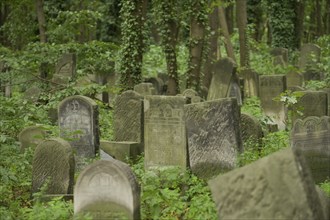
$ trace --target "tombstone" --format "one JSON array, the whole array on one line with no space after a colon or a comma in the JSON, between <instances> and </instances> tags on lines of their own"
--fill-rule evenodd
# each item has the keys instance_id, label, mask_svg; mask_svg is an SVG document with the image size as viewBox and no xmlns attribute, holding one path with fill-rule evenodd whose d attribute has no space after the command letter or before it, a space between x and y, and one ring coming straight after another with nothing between
<instances>
[{"instance_id":1,"label":"tombstone","mask_svg":"<svg viewBox=\"0 0 330 220\"><path fill-rule=\"evenodd\" d=\"M148 83L152 83L152 84L155 89L155 94L158 95L163 95L164 93L164 83L162 79L157 77L149 77L151 78L146 78L144 81Z\"/></svg>"},{"instance_id":2,"label":"tombstone","mask_svg":"<svg viewBox=\"0 0 330 220\"><path fill-rule=\"evenodd\" d=\"M71 96L66 98L60 102L58 109L60 136L65 139L68 139L71 145L76 152L78 169L82 164L84 158L93 158L99 150L99 137L98 110L98 106L95 101L89 98L84 96L77 95L75 96Z\"/></svg>"},{"instance_id":3,"label":"tombstone","mask_svg":"<svg viewBox=\"0 0 330 220\"><path fill-rule=\"evenodd\" d=\"M318 45L312 44L305 44L301 46L299 63L298 64L299 68L303 70L307 70L316 69L317 67L317 63L320 62L321 50L321 49Z\"/></svg>"},{"instance_id":4,"label":"tombstone","mask_svg":"<svg viewBox=\"0 0 330 220\"><path fill-rule=\"evenodd\" d=\"M293 89L294 88L298 86L299 87L301 87L303 84L303 76L301 74L294 71L291 71L286 74L286 85L287 89L292 91Z\"/></svg>"},{"instance_id":5,"label":"tombstone","mask_svg":"<svg viewBox=\"0 0 330 220\"><path fill-rule=\"evenodd\" d=\"M144 103L144 113L145 131L144 135L145 141L145 145L144 149L145 153L145 168L147 169L159 167L178 166L184 169L187 167L187 146L185 125L184 116L184 104L187 104L187 99L183 96L145 96Z\"/></svg>"},{"instance_id":6,"label":"tombstone","mask_svg":"<svg viewBox=\"0 0 330 220\"><path fill-rule=\"evenodd\" d=\"M127 159L137 160L138 156L142 154L143 150L141 143L133 142L127 142L129 141L123 142L105 141L101 141L100 144L101 149L115 159L119 160L123 162L127 162Z\"/></svg>"},{"instance_id":7,"label":"tombstone","mask_svg":"<svg viewBox=\"0 0 330 220\"><path fill-rule=\"evenodd\" d=\"M114 158L110 155L101 149L100 150L100 160L114 160Z\"/></svg>"},{"instance_id":8,"label":"tombstone","mask_svg":"<svg viewBox=\"0 0 330 220\"><path fill-rule=\"evenodd\" d=\"M261 104L261 106L263 110L265 115L271 117L278 126L279 130L284 130L285 128L286 115L286 111L285 107L283 103L278 101L274 101L273 99L278 96L283 92L286 90L286 79L284 75L263 75L259 77L259 92Z\"/></svg>"},{"instance_id":9,"label":"tombstone","mask_svg":"<svg viewBox=\"0 0 330 220\"><path fill-rule=\"evenodd\" d=\"M253 96L257 97L259 96L258 92L258 88L259 78L258 74L254 71L250 69L247 69L242 71L242 75L244 79L244 97L253 97Z\"/></svg>"},{"instance_id":10,"label":"tombstone","mask_svg":"<svg viewBox=\"0 0 330 220\"><path fill-rule=\"evenodd\" d=\"M134 86L134 91L144 96L149 95L155 95L156 93L156 92L155 88L154 88L152 83L141 83L139 84Z\"/></svg>"},{"instance_id":11,"label":"tombstone","mask_svg":"<svg viewBox=\"0 0 330 220\"><path fill-rule=\"evenodd\" d=\"M240 111L235 98L224 98L216 100L193 104L185 105L185 117L188 140L189 161L192 172L197 176L204 179L208 179L222 172L225 172L236 167L237 157L238 153L243 151L242 143L239 124L239 113Z\"/></svg>"},{"instance_id":12,"label":"tombstone","mask_svg":"<svg viewBox=\"0 0 330 220\"><path fill-rule=\"evenodd\" d=\"M303 120L299 119L295 121L291 133L291 146L292 148L301 150L306 159L307 163L311 170L314 179L317 184L324 181L330 177L330 117L326 116L320 117L310 116Z\"/></svg>"},{"instance_id":13,"label":"tombstone","mask_svg":"<svg viewBox=\"0 0 330 220\"><path fill-rule=\"evenodd\" d=\"M37 102L38 101L40 96L42 92L42 88L41 90L40 85L39 87L35 85L31 87L26 90L24 94L24 99L25 99L33 103Z\"/></svg>"},{"instance_id":14,"label":"tombstone","mask_svg":"<svg viewBox=\"0 0 330 220\"><path fill-rule=\"evenodd\" d=\"M270 54L274 57L281 57L281 58L285 64L288 63L288 49L284 48L273 48L272 50L271 48Z\"/></svg>"},{"instance_id":15,"label":"tombstone","mask_svg":"<svg viewBox=\"0 0 330 220\"><path fill-rule=\"evenodd\" d=\"M76 72L76 55L72 53L67 53L69 54L63 54L57 63L55 73L53 77L52 82L59 84L66 84L75 76Z\"/></svg>"},{"instance_id":16,"label":"tombstone","mask_svg":"<svg viewBox=\"0 0 330 220\"><path fill-rule=\"evenodd\" d=\"M74 215L78 216L82 214L90 213L93 219L140 219L140 189L138 183L134 174L128 165L118 160L99 160L88 166L82 171L77 180L74 191Z\"/></svg>"},{"instance_id":17,"label":"tombstone","mask_svg":"<svg viewBox=\"0 0 330 220\"><path fill-rule=\"evenodd\" d=\"M235 74L237 66L235 62L230 58L223 58L216 62L214 67L214 71L209 89L208 94L207 100L213 100L221 98L225 98L228 97L229 90L232 79Z\"/></svg>"},{"instance_id":18,"label":"tombstone","mask_svg":"<svg viewBox=\"0 0 330 220\"><path fill-rule=\"evenodd\" d=\"M114 141L120 142L125 141L143 143L144 138L143 113L143 96L138 93L134 91L129 90L124 92L116 98L114 105Z\"/></svg>"},{"instance_id":19,"label":"tombstone","mask_svg":"<svg viewBox=\"0 0 330 220\"><path fill-rule=\"evenodd\" d=\"M327 99L328 97L327 102L328 106L328 110L327 111L329 117L330 115L330 88L324 88L323 91L327 93Z\"/></svg>"},{"instance_id":20,"label":"tombstone","mask_svg":"<svg viewBox=\"0 0 330 220\"><path fill-rule=\"evenodd\" d=\"M36 148L37 145L44 141L46 134L46 133L43 127L41 126L30 126L25 128L19 133L18 137L19 141L21 144L21 150L22 152L27 148L29 147Z\"/></svg>"},{"instance_id":21,"label":"tombstone","mask_svg":"<svg viewBox=\"0 0 330 220\"><path fill-rule=\"evenodd\" d=\"M295 112L293 112L292 117L292 122L300 118L301 119L305 118L309 116L317 116L319 117L327 115L328 107L327 103L328 99L327 97L327 93L323 91L299 91L294 93L299 93L303 95L297 100L297 103L293 104L295 108L299 110L302 114L303 115L300 115Z\"/></svg>"},{"instance_id":22,"label":"tombstone","mask_svg":"<svg viewBox=\"0 0 330 220\"><path fill-rule=\"evenodd\" d=\"M230 85L229 90L228 97L232 97L236 98L236 102L237 101L239 106L242 106L243 103L242 98L241 90L239 84L235 81L233 79Z\"/></svg>"},{"instance_id":23,"label":"tombstone","mask_svg":"<svg viewBox=\"0 0 330 220\"><path fill-rule=\"evenodd\" d=\"M73 150L68 142L60 138L53 138L44 141L38 145L36 149L35 149L32 166L32 193L36 193L47 183L46 195L60 196L63 195L72 194L73 192L74 177L75 167L75 163L73 154Z\"/></svg>"},{"instance_id":24,"label":"tombstone","mask_svg":"<svg viewBox=\"0 0 330 220\"><path fill-rule=\"evenodd\" d=\"M240 123L241 135L243 143L244 149L247 150L249 146L253 143L256 147L257 149L255 150L261 150L263 133L262 127L258 120L258 119L253 116L246 113L241 113L240 118Z\"/></svg>"},{"instance_id":25,"label":"tombstone","mask_svg":"<svg viewBox=\"0 0 330 220\"><path fill-rule=\"evenodd\" d=\"M191 103L198 103L203 101L203 100L199 95L198 97L198 93L195 90L191 89L187 89L183 91L182 94L184 96L190 99Z\"/></svg>"},{"instance_id":26,"label":"tombstone","mask_svg":"<svg viewBox=\"0 0 330 220\"><path fill-rule=\"evenodd\" d=\"M310 220L324 219L320 201L316 192L315 185L302 155L298 152L294 152L290 147L260 159L253 163L218 176L208 182L211 189L211 193L216 205L219 219L253 219L257 220L272 219L312 219Z\"/></svg>"}]
</instances>

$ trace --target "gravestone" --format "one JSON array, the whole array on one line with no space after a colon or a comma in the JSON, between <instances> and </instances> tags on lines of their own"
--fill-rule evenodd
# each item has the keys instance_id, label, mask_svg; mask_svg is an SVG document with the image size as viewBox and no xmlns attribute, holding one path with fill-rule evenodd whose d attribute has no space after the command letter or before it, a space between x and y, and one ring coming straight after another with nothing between
<instances>
[{"instance_id":1,"label":"gravestone","mask_svg":"<svg viewBox=\"0 0 330 220\"><path fill-rule=\"evenodd\" d=\"M101 141L100 144L101 149L115 159L119 160L123 162L127 162L127 158L128 159L136 160L138 156L142 154L143 150L143 149L140 143L134 142L123 142L105 141Z\"/></svg>"},{"instance_id":2,"label":"gravestone","mask_svg":"<svg viewBox=\"0 0 330 220\"><path fill-rule=\"evenodd\" d=\"M78 168L81 163L83 158L90 158L94 157L99 150L99 131L98 110L98 106L95 101L89 98L84 96L77 95L68 97L61 101L59 105L58 110L60 133L61 138L68 139L71 145L76 152L77 158L76 157Z\"/></svg>"},{"instance_id":3,"label":"gravestone","mask_svg":"<svg viewBox=\"0 0 330 220\"><path fill-rule=\"evenodd\" d=\"M261 106L263 110L265 115L271 117L278 126L279 130L284 130L285 128L286 115L286 111L285 107L283 103L278 101L274 101L273 99L278 96L283 92L286 90L286 79L284 75L264 75L259 77L259 92L261 104Z\"/></svg>"},{"instance_id":4,"label":"gravestone","mask_svg":"<svg viewBox=\"0 0 330 220\"><path fill-rule=\"evenodd\" d=\"M307 163L311 170L315 182L319 183L325 180L330 177L330 117L326 116L320 117L310 116L303 120L299 119L295 121L291 133L291 146L292 148L301 150L306 159Z\"/></svg>"},{"instance_id":5,"label":"gravestone","mask_svg":"<svg viewBox=\"0 0 330 220\"><path fill-rule=\"evenodd\" d=\"M155 88L154 88L152 83L141 83L139 84L134 86L134 91L144 96L147 95L155 95L156 93L156 92Z\"/></svg>"},{"instance_id":6,"label":"gravestone","mask_svg":"<svg viewBox=\"0 0 330 220\"><path fill-rule=\"evenodd\" d=\"M208 182L211 189L212 196L216 204L219 219L252 219L256 220L273 219L309 219L311 220L324 219L324 215L322 211L321 204L316 191L314 182L306 165L303 156L298 152L294 152L290 147L258 160L253 163L218 176Z\"/></svg>"},{"instance_id":7,"label":"gravestone","mask_svg":"<svg viewBox=\"0 0 330 220\"><path fill-rule=\"evenodd\" d=\"M230 85L235 74L237 66L235 62L230 58L224 58L217 61L214 65L214 70L210 86L208 93L207 100L213 100L221 98L225 98L228 97L228 96Z\"/></svg>"},{"instance_id":8,"label":"gravestone","mask_svg":"<svg viewBox=\"0 0 330 220\"><path fill-rule=\"evenodd\" d=\"M18 137L19 141L21 144L21 151L23 152L26 148L30 147L34 148L39 144L44 141L44 139L46 135L46 133L43 127L41 126L30 126L25 128L19 133Z\"/></svg>"},{"instance_id":9,"label":"gravestone","mask_svg":"<svg viewBox=\"0 0 330 220\"><path fill-rule=\"evenodd\" d=\"M328 109L327 112L329 117L330 115L330 88L324 88L323 91L327 93L327 99L328 97L327 101Z\"/></svg>"},{"instance_id":10,"label":"gravestone","mask_svg":"<svg viewBox=\"0 0 330 220\"><path fill-rule=\"evenodd\" d=\"M242 71L242 75L244 79L244 97L254 97L252 96L258 97L259 95L258 91L259 87L259 77L257 73L254 70L248 69Z\"/></svg>"},{"instance_id":11,"label":"gravestone","mask_svg":"<svg viewBox=\"0 0 330 220\"><path fill-rule=\"evenodd\" d=\"M263 134L262 127L258 119L253 116L246 113L241 113L240 118L240 123L241 135L243 143L244 148L246 151L251 144L252 144L258 149L256 150L261 150L262 144L262 140Z\"/></svg>"},{"instance_id":12,"label":"gravestone","mask_svg":"<svg viewBox=\"0 0 330 220\"><path fill-rule=\"evenodd\" d=\"M68 142L60 138L53 138L44 141L38 145L36 149L35 149L32 166L32 193L38 192L43 185L48 183L46 193L48 195L52 195L56 196L69 194L73 194L74 175L75 169L75 163L73 154L73 150Z\"/></svg>"},{"instance_id":13,"label":"gravestone","mask_svg":"<svg viewBox=\"0 0 330 220\"><path fill-rule=\"evenodd\" d=\"M74 213L76 217L80 214L90 213L93 219L140 219L140 190L134 174L128 165L120 161L113 159L115 160L103 160L97 161L87 167L82 171L77 180L74 191Z\"/></svg>"},{"instance_id":14,"label":"gravestone","mask_svg":"<svg viewBox=\"0 0 330 220\"><path fill-rule=\"evenodd\" d=\"M74 77L76 73L76 55L72 53L67 53L69 54L63 54L58 61L56 66L55 73L53 77L52 82L59 84L67 84L70 80L70 79Z\"/></svg>"},{"instance_id":15,"label":"gravestone","mask_svg":"<svg viewBox=\"0 0 330 220\"><path fill-rule=\"evenodd\" d=\"M241 90L239 84L235 81L233 79L230 85L228 93L228 97L232 97L236 98L236 102L237 101L239 106L242 106L243 100L242 102L242 97Z\"/></svg>"},{"instance_id":16,"label":"gravestone","mask_svg":"<svg viewBox=\"0 0 330 220\"><path fill-rule=\"evenodd\" d=\"M277 65L286 66L288 62L288 49L284 48L273 48L270 52L270 53L273 57L273 65Z\"/></svg>"},{"instance_id":17,"label":"gravestone","mask_svg":"<svg viewBox=\"0 0 330 220\"><path fill-rule=\"evenodd\" d=\"M317 64L320 60L321 53L321 49L318 45L312 44L305 44L301 46L300 57L298 65L300 69L305 70L309 70L317 68Z\"/></svg>"},{"instance_id":18,"label":"gravestone","mask_svg":"<svg viewBox=\"0 0 330 220\"><path fill-rule=\"evenodd\" d=\"M162 79L157 77L148 77L150 78L146 78L144 81L148 83L152 83L152 84L155 89L155 95L163 95L165 93L164 88L164 83Z\"/></svg>"},{"instance_id":19,"label":"gravestone","mask_svg":"<svg viewBox=\"0 0 330 220\"><path fill-rule=\"evenodd\" d=\"M41 90L40 85L39 87L35 85L31 87L26 90L24 94L24 99L25 99L33 103L37 102L38 101L40 96L42 92L42 88Z\"/></svg>"},{"instance_id":20,"label":"gravestone","mask_svg":"<svg viewBox=\"0 0 330 220\"><path fill-rule=\"evenodd\" d=\"M327 93L323 91L299 91L294 93L299 93L303 96L296 101L298 102L294 104L294 107L298 109L302 114L302 115L296 114L298 113L293 112L292 116L292 120L293 122L298 119L300 118L301 119L305 118L309 116L318 116L318 117L327 115L328 107L327 103L328 99L327 97Z\"/></svg>"},{"instance_id":21,"label":"gravestone","mask_svg":"<svg viewBox=\"0 0 330 220\"><path fill-rule=\"evenodd\" d=\"M147 169L157 167L178 166L184 169L187 167L187 146L185 125L184 116L184 104L187 104L187 99L183 96L145 96L144 103L145 141L145 145L144 149L145 153L145 168Z\"/></svg>"},{"instance_id":22,"label":"gravestone","mask_svg":"<svg viewBox=\"0 0 330 220\"><path fill-rule=\"evenodd\" d=\"M198 103L203 101L202 99L195 90L191 89L187 89L183 91L182 94L184 96L190 99L191 103Z\"/></svg>"},{"instance_id":23,"label":"gravestone","mask_svg":"<svg viewBox=\"0 0 330 220\"><path fill-rule=\"evenodd\" d=\"M239 108L235 98L224 98L216 100L193 104L185 105L185 117L188 140L188 144L189 160L191 169L194 174L201 178L208 179L218 174L235 168L237 160L238 153L243 151L239 123Z\"/></svg>"},{"instance_id":24,"label":"gravestone","mask_svg":"<svg viewBox=\"0 0 330 220\"><path fill-rule=\"evenodd\" d=\"M286 74L286 85L287 89L292 91L296 86L301 87L303 84L303 76L301 74L294 71L291 71Z\"/></svg>"},{"instance_id":25,"label":"gravestone","mask_svg":"<svg viewBox=\"0 0 330 220\"><path fill-rule=\"evenodd\" d=\"M143 125L143 96L138 93L134 91L129 90L124 92L116 98L114 105L114 140L118 142L127 141L132 142L143 143L144 126Z\"/></svg>"}]
</instances>

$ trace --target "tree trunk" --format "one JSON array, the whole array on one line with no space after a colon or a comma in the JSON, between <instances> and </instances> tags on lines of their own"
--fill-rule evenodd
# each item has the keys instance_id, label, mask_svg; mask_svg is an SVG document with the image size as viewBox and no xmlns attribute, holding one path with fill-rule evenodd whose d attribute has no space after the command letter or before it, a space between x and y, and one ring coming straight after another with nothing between
<instances>
[{"instance_id":1,"label":"tree trunk","mask_svg":"<svg viewBox=\"0 0 330 220\"><path fill-rule=\"evenodd\" d=\"M330 34L330 0L327 0L325 4L326 4L325 10L324 21L324 30L325 34Z\"/></svg>"},{"instance_id":2,"label":"tree trunk","mask_svg":"<svg viewBox=\"0 0 330 220\"><path fill-rule=\"evenodd\" d=\"M246 0L236 0L236 13L237 25L239 30L239 34L240 54L240 63L241 67L248 67L249 65L249 55L247 33L247 16L246 9L247 3L246 5Z\"/></svg>"},{"instance_id":3,"label":"tree trunk","mask_svg":"<svg viewBox=\"0 0 330 220\"><path fill-rule=\"evenodd\" d=\"M227 23L224 8L221 6L219 6L218 11L220 27L221 27L221 31L225 39L225 44L226 50L228 57L232 58L236 63L236 61L234 53L233 46L230 39L230 35L228 31Z\"/></svg>"},{"instance_id":4,"label":"tree trunk","mask_svg":"<svg viewBox=\"0 0 330 220\"><path fill-rule=\"evenodd\" d=\"M262 14L263 16L262 8L261 4L262 4L261 0L247 0L247 20L248 24L253 24L254 31L253 33L253 37L255 40L255 41L259 42L262 40L263 30L263 23Z\"/></svg>"},{"instance_id":5,"label":"tree trunk","mask_svg":"<svg viewBox=\"0 0 330 220\"><path fill-rule=\"evenodd\" d=\"M40 41L41 43L45 43L47 42L46 33L46 21L43 6L44 0L36 0L36 6L38 22L39 30L39 35Z\"/></svg>"},{"instance_id":6,"label":"tree trunk","mask_svg":"<svg viewBox=\"0 0 330 220\"><path fill-rule=\"evenodd\" d=\"M296 2L295 9L296 18L295 21L295 32L296 36L295 40L296 48L299 49L301 45L303 37L303 31L304 15L304 11L305 5L304 7L304 2L300 1L298 2Z\"/></svg>"},{"instance_id":7,"label":"tree trunk","mask_svg":"<svg viewBox=\"0 0 330 220\"><path fill-rule=\"evenodd\" d=\"M321 5L320 0L316 0L315 4L316 4L316 32L316 36L318 37L322 36L323 32L322 27L322 19L321 15L322 17Z\"/></svg>"},{"instance_id":8,"label":"tree trunk","mask_svg":"<svg viewBox=\"0 0 330 220\"><path fill-rule=\"evenodd\" d=\"M0 27L4 24L6 20L9 13L9 6L4 3L0 3ZM0 43L5 46L8 46L8 42L6 38L3 33L4 32L0 32Z\"/></svg>"},{"instance_id":9,"label":"tree trunk","mask_svg":"<svg viewBox=\"0 0 330 220\"><path fill-rule=\"evenodd\" d=\"M234 5L231 3L230 2L230 0L227 0L227 3L229 3L229 5L225 8L224 9L226 19L227 27L229 35L231 35L234 31Z\"/></svg>"}]
</instances>

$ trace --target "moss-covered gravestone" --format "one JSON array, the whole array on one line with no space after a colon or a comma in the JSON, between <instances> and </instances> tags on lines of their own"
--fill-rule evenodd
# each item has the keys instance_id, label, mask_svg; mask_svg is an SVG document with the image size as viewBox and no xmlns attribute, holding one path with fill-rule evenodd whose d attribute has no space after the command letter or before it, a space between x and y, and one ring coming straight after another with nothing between
<instances>
[{"instance_id":1,"label":"moss-covered gravestone","mask_svg":"<svg viewBox=\"0 0 330 220\"><path fill-rule=\"evenodd\" d=\"M19 133L18 137L21 144L21 151L24 151L26 148L31 147L35 148L37 145L43 141L46 135L46 133L43 127L41 126L30 126L25 128Z\"/></svg>"},{"instance_id":2,"label":"moss-covered gravestone","mask_svg":"<svg viewBox=\"0 0 330 220\"><path fill-rule=\"evenodd\" d=\"M243 144L245 150L249 148L247 147L251 147L257 150L261 150L262 144L262 140L263 134L262 127L258 119L251 115L245 113L241 113L240 119L240 123L241 133Z\"/></svg>"},{"instance_id":3,"label":"moss-covered gravestone","mask_svg":"<svg viewBox=\"0 0 330 220\"><path fill-rule=\"evenodd\" d=\"M257 220L272 219L308 219L312 220L325 219L316 189L308 168L307 168L302 154L291 149L287 148L263 158L253 163L219 176L213 179L208 182L211 189L212 196L217 206L219 219L253 219Z\"/></svg>"},{"instance_id":4,"label":"moss-covered gravestone","mask_svg":"<svg viewBox=\"0 0 330 220\"><path fill-rule=\"evenodd\" d=\"M187 99L183 96L145 96L144 103L145 138L145 145L144 149L145 153L145 168L174 166L178 166L184 169L187 167L187 148L186 133L184 117L184 106L187 102Z\"/></svg>"},{"instance_id":5,"label":"moss-covered gravestone","mask_svg":"<svg viewBox=\"0 0 330 220\"><path fill-rule=\"evenodd\" d=\"M295 121L291 133L291 145L294 149L298 149L302 151L306 159L307 163L311 170L315 182L319 183L324 181L330 177L330 116L317 117L311 116L303 120L299 119Z\"/></svg>"},{"instance_id":6,"label":"moss-covered gravestone","mask_svg":"<svg viewBox=\"0 0 330 220\"><path fill-rule=\"evenodd\" d=\"M78 177L74 192L74 211L76 217L81 214L90 213L93 219L140 219L140 188L132 171L128 165L120 161L114 159L112 160L102 160L94 162L85 168Z\"/></svg>"},{"instance_id":7,"label":"moss-covered gravestone","mask_svg":"<svg viewBox=\"0 0 330 220\"><path fill-rule=\"evenodd\" d=\"M235 168L238 152L242 152L242 144L239 123L239 108L236 99L232 98L221 99L200 103L185 105L185 118L188 140L189 161L192 172L199 177L207 179L218 174Z\"/></svg>"},{"instance_id":8,"label":"moss-covered gravestone","mask_svg":"<svg viewBox=\"0 0 330 220\"><path fill-rule=\"evenodd\" d=\"M140 94L144 96L147 95L156 95L156 91L152 83L141 83L139 84L134 86L134 91L135 91Z\"/></svg>"},{"instance_id":9,"label":"moss-covered gravestone","mask_svg":"<svg viewBox=\"0 0 330 220\"><path fill-rule=\"evenodd\" d=\"M75 165L74 160L73 151L69 143L63 139L57 138L46 140L39 144L35 150L33 159L32 168L32 193L38 192L45 184L47 184L46 195L65 195L73 193L74 175Z\"/></svg>"},{"instance_id":10,"label":"moss-covered gravestone","mask_svg":"<svg viewBox=\"0 0 330 220\"><path fill-rule=\"evenodd\" d=\"M58 61L56 67L55 74L53 75L52 82L54 82L55 86L57 84L67 84L70 80L70 79L74 77L76 73L76 55L72 53L67 53L69 54L63 54Z\"/></svg>"},{"instance_id":11,"label":"moss-covered gravestone","mask_svg":"<svg viewBox=\"0 0 330 220\"><path fill-rule=\"evenodd\" d=\"M286 74L286 85L287 89L292 91L295 90L295 87L301 87L303 84L303 78L302 74L299 73L294 71L290 71L290 72Z\"/></svg>"},{"instance_id":12,"label":"moss-covered gravestone","mask_svg":"<svg viewBox=\"0 0 330 220\"><path fill-rule=\"evenodd\" d=\"M141 146L141 143L133 142L123 142L105 141L101 141L100 143L100 147L101 149L112 157L123 162L125 162L129 159L135 160L143 151L143 146Z\"/></svg>"},{"instance_id":13,"label":"moss-covered gravestone","mask_svg":"<svg viewBox=\"0 0 330 220\"><path fill-rule=\"evenodd\" d=\"M259 83L259 77L258 73L251 69L246 69L241 72L242 77L243 75L244 81L244 97L254 97L252 96L258 97L259 93L258 91L259 89L258 85Z\"/></svg>"}]
</instances>

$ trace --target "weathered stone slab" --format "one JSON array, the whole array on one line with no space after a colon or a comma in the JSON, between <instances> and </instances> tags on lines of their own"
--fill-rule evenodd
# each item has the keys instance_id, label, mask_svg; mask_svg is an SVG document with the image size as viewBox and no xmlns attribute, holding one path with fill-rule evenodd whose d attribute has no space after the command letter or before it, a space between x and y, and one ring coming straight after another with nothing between
<instances>
[{"instance_id":1,"label":"weathered stone slab","mask_svg":"<svg viewBox=\"0 0 330 220\"><path fill-rule=\"evenodd\" d=\"M78 95L69 97L61 101L58 108L59 121L60 133L61 138L68 139L71 145L77 153L77 157L87 158L94 157L99 149L99 137L98 110L98 106L95 101L87 97Z\"/></svg>"},{"instance_id":2,"label":"weathered stone slab","mask_svg":"<svg viewBox=\"0 0 330 220\"><path fill-rule=\"evenodd\" d=\"M39 144L35 150L33 159L32 168L32 193L38 192L45 183L48 183L47 187L46 194L54 194L58 195L65 194L73 194L74 175L75 165L73 151L69 143L61 138L55 138L46 140Z\"/></svg>"},{"instance_id":3,"label":"weathered stone slab","mask_svg":"<svg viewBox=\"0 0 330 220\"><path fill-rule=\"evenodd\" d=\"M262 140L263 134L262 127L258 120L258 119L253 116L246 113L241 113L240 120L241 135L243 143L244 149L248 149L248 146L252 146L250 145L254 143L258 150L260 150L262 146Z\"/></svg>"},{"instance_id":4,"label":"weathered stone slab","mask_svg":"<svg viewBox=\"0 0 330 220\"><path fill-rule=\"evenodd\" d=\"M274 57L278 57L278 56L282 58L282 59L285 64L288 63L288 49L284 48L273 48L270 52L270 54ZM274 63L275 65L277 64L275 63Z\"/></svg>"},{"instance_id":5,"label":"weathered stone slab","mask_svg":"<svg viewBox=\"0 0 330 220\"><path fill-rule=\"evenodd\" d=\"M239 123L239 113L240 111L236 99L232 98L221 99L194 104L185 105L185 117L188 140L188 144L189 160L191 169L194 174L201 178L208 179L218 174L235 168L236 164L237 154L243 151Z\"/></svg>"},{"instance_id":6,"label":"weathered stone slab","mask_svg":"<svg viewBox=\"0 0 330 220\"><path fill-rule=\"evenodd\" d=\"M145 82L152 83L152 84L155 89L155 95L163 95L165 93L164 88L164 82L161 78L157 77L149 77L144 80Z\"/></svg>"},{"instance_id":7,"label":"weathered stone slab","mask_svg":"<svg viewBox=\"0 0 330 220\"><path fill-rule=\"evenodd\" d=\"M213 100L221 98L225 98L228 97L229 89L234 74L235 74L237 66L235 62L230 58L224 58L217 61L214 65L214 71L208 93L207 100Z\"/></svg>"},{"instance_id":8,"label":"weathered stone slab","mask_svg":"<svg viewBox=\"0 0 330 220\"><path fill-rule=\"evenodd\" d=\"M187 99L183 96L145 96L144 103L145 136L145 168L147 169L155 167L178 166L185 169L187 166L187 146L185 125L184 116L184 104L187 104Z\"/></svg>"},{"instance_id":9,"label":"weathered stone slab","mask_svg":"<svg viewBox=\"0 0 330 220\"><path fill-rule=\"evenodd\" d=\"M122 162L117 160L101 160L95 162L84 169L79 176L74 191L74 210L75 216L81 214L90 213L93 219L140 219L140 191L139 186L133 173L129 166Z\"/></svg>"},{"instance_id":10,"label":"weathered stone slab","mask_svg":"<svg viewBox=\"0 0 330 220\"><path fill-rule=\"evenodd\" d=\"M328 107L327 103L328 99L327 97L327 93L323 91L300 91L298 92L302 95L294 105L295 108L299 110L302 114L303 115L300 115L294 112L292 116L292 120L293 122L298 119L300 118L301 119L305 118L309 116L318 116L318 117L327 115Z\"/></svg>"},{"instance_id":11,"label":"weathered stone slab","mask_svg":"<svg viewBox=\"0 0 330 220\"><path fill-rule=\"evenodd\" d=\"M250 69L247 69L242 71L242 75L244 79L244 97L251 97L255 96L258 97L259 95L258 91L259 87L259 78L258 74L254 71Z\"/></svg>"},{"instance_id":12,"label":"weathered stone slab","mask_svg":"<svg viewBox=\"0 0 330 220\"><path fill-rule=\"evenodd\" d=\"M321 49L318 45L312 44L305 44L301 46L299 63L298 64L299 68L303 70L314 69L318 66L315 65L320 61Z\"/></svg>"},{"instance_id":13,"label":"weathered stone slab","mask_svg":"<svg viewBox=\"0 0 330 220\"><path fill-rule=\"evenodd\" d=\"M307 163L311 170L314 180L318 183L323 181L330 177L330 117L324 116L320 118L318 117L310 116L303 120L299 119L295 121L291 133L291 144L292 148L301 150L306 159Z\"/></svg>"},{"instance_id":14,"label":"weathered stone slab","mask_svg":"<svg viewBox=\"0 0 330 220\"><path fill-rule=\"evenodd\" d=\"M114 104L114 140L118 142L125 141L143 143L144 126L143 125L143 96L138 93L134 91L126 91L117 97Z\"/></svg>"},{"instance_id":15,"label":"weathered stone slab","mask_svg":"<svg viewBox=\"0 0 330 220\"><path fill-rule=\"evenodd\" d=\"M39 87L35 85L31 87L26 90L24 94L24 99L25 99L33 103L37 102L42 92L42 89Z\"/></svg>"},{"instance_id":16,"label":"weathered stone slab","mask_svg":"<svg viewBox=\"0 0 330 220\"><path fill-rule=\"evenodd\" d=\"M135 160L143 151L143 147L142 149L141 143L133 142L123 142L105 141L101 141L100 144L101 149L114 158L123 162L127 162L127 159L131 159Z\"/></svg>"},{"instance_id":17,"label":"weathered stone slab","mask_svg":"<svg viewBox=\"0 0 330 220\"><path fill-rule=\"evenodd\" d=\"M183 91L182 94L184 96L188 98L189 98L191 103L198 103L203 101L203 100L198 94L195 90L191 89L187 89Z\"/></svg>"},{"instance_id":18,"label":"weathered stone slab","mask_svg":"<svg viewBox=\"0 0 330 220\"><path fill-rule=\"evenodd\" d=\"M283 92L286 90L286 79L284 75L264 75L259 77L259 92L261 104L261 106L266 116L268 116L274 119L274 121L278 126L279 130L284 130L285 128L286 114L286 110L284 104L281 102L274 101L273 99L278 96Z\"/></svg>"},{"instance_id":19,"label":"weathered stone slab","mask_svg":"<svg viewBox=\"0 0 330 220\"><path fill-rule=\"evenodd\" d=\"M292 71L290 71L290 72L286 74L286 85L287 89L292 91L294 87L298 87L297 86L301 87L303 84L303 76L299 73Z\"/></svg>"},{"instance_id":20,"label":"weathered stone slab","mask_svg":"<svg viewBox=\"0 0 330 220\"><path fill-rule=\"evenodd\" d=\"M155 88L154 88L152 83L141 83L139 84L134 86L134 91L144 96L147 95L156 95L156 91Z\"/></svg>"},{"instance_id":21,"label":"weathered stone slab","mask_svg":"<svg viewBox=\"0 0 330 220\"><path fill-rule=\"evenodd\" d=\"M312 178L306 165L303 157L299 152L295 152L291 149L287 148L263 158L253 163L219 176L213 179L208 182L211 189L213 199L216 203L219 219L258 219L262 220L267 219L312 219L310 220L324 219L324 217Z\"/></svg>"},{"instance_id":22,"label":"weathered stone slab","mask_svg":"<svg viewBox=\"0 0 330 220\"><path fill-rule=\"evenodd\" d=\"M46 133L43 127L41 126L30 126L25 128L19 133L18 138L21 144L21 151L23 151L27 148L30 147L34 148L39 144L44 141L46 134Z\"/></svg>"},{"instance_id":23,"label":"weathered stone slab","mask_svg":"<svg viewBox=\"0 0 330 220\"><path fill-rule=\"evenodd\" d=\"M236 98L236 102L237 101L239 106L243 106L241 105L243 104L241 91L239 83L234 80L233 79L230 85L228 93L228 97L232 97Z\"/></svg>"},{"instance_id":24,"label":"weathered stone slab","mask_svg":"<svg viewBox=\"0 0 330 220\"><path fill-rule=\"evenodd\" d=\"M76 71L76 55L72 53L67 53L69 54L63 54L59 60L58 61L56 66L56 70L55 74L57 74L67 78L68 79L74 76Z\"/></svg>"}]
</instances>

